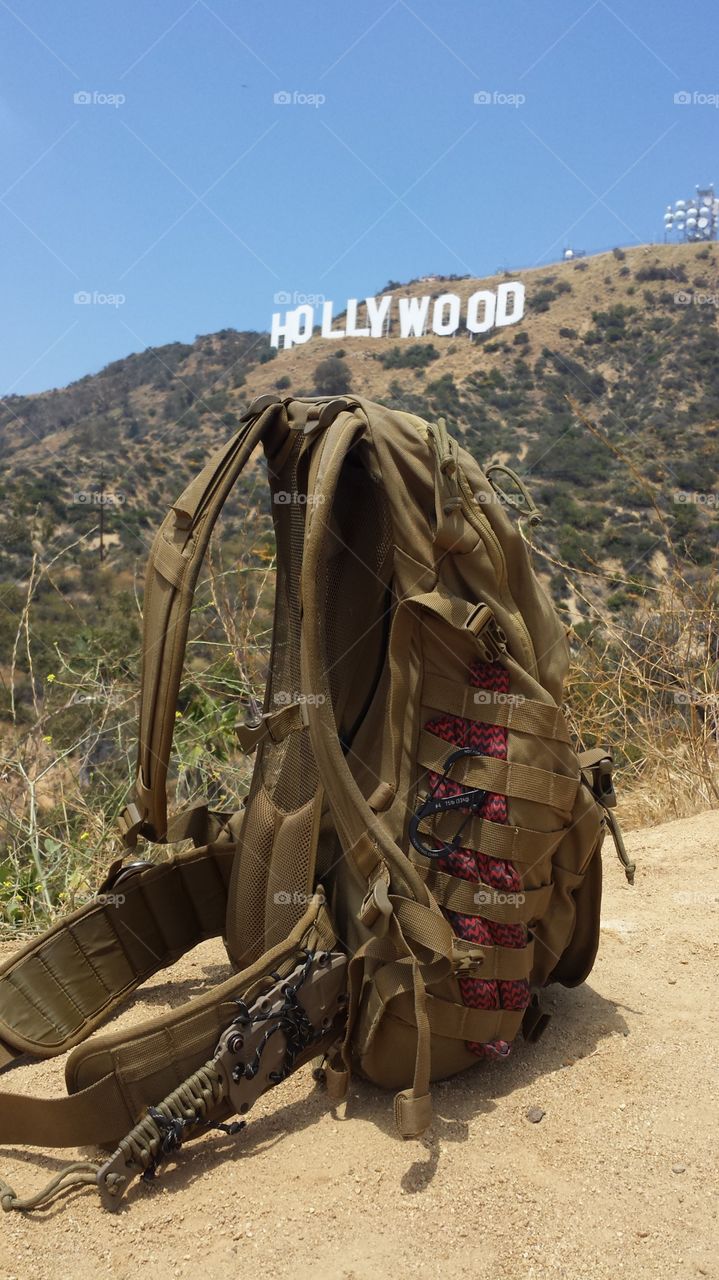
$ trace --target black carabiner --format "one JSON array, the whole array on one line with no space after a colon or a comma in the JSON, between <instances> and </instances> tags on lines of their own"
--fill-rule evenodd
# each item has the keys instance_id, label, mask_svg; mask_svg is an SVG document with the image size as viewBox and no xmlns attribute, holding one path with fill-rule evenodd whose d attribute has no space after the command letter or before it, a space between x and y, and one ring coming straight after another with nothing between
<instances>
[{"instance_id":1,"label":"black carabiner","mask_svg":"<svg viewBox=\"0 0 719 1280\"><path fill-rule=\"evenodd\" d=\"M447 775L458 759L470 756L486 756L487 753L473 748L466 747L457 749L448 756L443 766L442 774L414 813L409 824L409 839L413 847L426 858L433 859L444 857L456 851L461 846L461 835L467 822L481 806L489 793L485 789L472 788L451 796L436 798L436 792L443 783L449 780ZM436 814L468 807L469 811L463 818L457 831L451 841L445 842L437 848L428 846L422 841L419 831L419 825L421 821Z\"/></svg>"}]
</instances>

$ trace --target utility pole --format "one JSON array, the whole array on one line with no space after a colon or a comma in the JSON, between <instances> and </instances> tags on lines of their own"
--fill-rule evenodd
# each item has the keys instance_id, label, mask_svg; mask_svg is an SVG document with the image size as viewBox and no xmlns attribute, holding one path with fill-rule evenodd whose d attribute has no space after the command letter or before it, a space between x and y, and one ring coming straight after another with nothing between
<instances>
[{"instance_id":1,"label":"utility pole","mask_svg":"<svg viewBox=\"0 0 719 1280\"><path fill-rule=\"evenodd\" d=\"M104 492L105 488L104 475L104 468L101 464L99 494L99 504L100 508L99 515L99 559L102 564L104 558Z\"/></svg>"}]
</instances>

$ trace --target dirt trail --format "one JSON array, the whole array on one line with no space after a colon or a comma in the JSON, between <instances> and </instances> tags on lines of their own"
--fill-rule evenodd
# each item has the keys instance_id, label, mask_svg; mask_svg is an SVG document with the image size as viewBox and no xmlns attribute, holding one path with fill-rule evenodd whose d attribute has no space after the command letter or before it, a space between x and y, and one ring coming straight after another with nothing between
<instances>
[{"instance_id":1,"label":"dirt trail","mask_svg":"<svg viewBox=\"0 0 719 1280\"><path fill-rule=\"evenodd\" d=\"M107 1215L92 1192L83 1190L34 1218L3 1215L0 1273L8 1279L167 1277L271 1276L283 1280L372 1280L376 1277L517 1280L662 1279L719 1275L716 1209L717 922L719 918L719 812L633 833L628 842L639 864L636 889L628 888L610 850L605 859L605 902L601 952L590 982L576 991L550 990L547 1000L555 1018L538 1046L519 1044L509 1062L486 1065L434 1089L436 1122L422 1142L402 1142L393 1131L391 1098L360 1082L353 1083L346 1119L334 1117L306 1070L260 1101L239 1138L210 1137L187 1147L151 1188L134 1188L120 1214ZM129 1022L193 995L224 959L220 945L206 944L153 982L121 1017ZM38 1188L69 1156L65 1152L21 1154L0 1148L0 1172L23 1193ZM7 1072L1 1084L19 1092L56 1092L62 1088L62 1064L58 1061ZM546 1111L540 1124L525 1119L531 1105Z\"/></svg>"}]
</instances>

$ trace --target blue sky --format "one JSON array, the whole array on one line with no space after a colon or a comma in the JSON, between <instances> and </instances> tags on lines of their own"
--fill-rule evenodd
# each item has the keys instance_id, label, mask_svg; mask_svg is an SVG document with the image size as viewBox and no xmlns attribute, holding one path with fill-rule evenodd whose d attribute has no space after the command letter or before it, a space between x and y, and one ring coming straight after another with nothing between
<instances>
[{"instance_id":1,"label":"blue sky","mask_svg":"<svg viewBox=\"0 0 719 1280\"><path fill-rule=\"evenodd\" d=\"M321 293L338 301L379 291L386 281L437 272L481 274L558 259L565 244L593 250L661 239L663 206L671 199L692 194L697 183L716 181L719 110L705 98L719 93L716 53L719 19L710 4L638 0L368 0L356 5L228 0L64 0L0 0L0 227L2 299L0 393L23 393L63 384L134 350L228 327L268 329L276 292ZM697 100L677 105L673 96L684 91ZM77 293L96 297L90 304L76 303ZM297 102L275 102L276 94L296 96ZM476 93L490 94L490 103L474 103Z\"/></svg>"}]
</instances>

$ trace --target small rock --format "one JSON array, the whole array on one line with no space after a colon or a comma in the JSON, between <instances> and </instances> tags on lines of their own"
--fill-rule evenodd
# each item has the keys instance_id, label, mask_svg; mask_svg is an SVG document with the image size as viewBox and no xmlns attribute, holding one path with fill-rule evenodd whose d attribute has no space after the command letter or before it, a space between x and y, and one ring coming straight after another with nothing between
<instances>
[{"instance_id":1,"label":"small rock","mask_svg":"<svg viewBox=\"0 0 719 1280\"><path fill-rule=\"evenodd\" d=\"M676 1174L680 1174L686 1172L686 1165L680 1162L677 1162L672 1165L672 1172Z\"/></svg>"},{"instance_id":2,"label":"small rock","mask_svg":"<svg viewBox=\"0 0 719 1280\"><path fill-rule=\"evenodd\" d=\"M676 978L668 978L667 980L670 986L671 985L676 985Z\"/></svg>"},{"instance_id":3,"label":"small rock","mask_svg":"<svg viewBox=\"0 0 719 1280\"><path fill-rule=\"evenodd\" d=\"M533 1106L527 1110L526 1115L527 1120L535 1124L539 1123L544 1117L546 1113L541 1107Z\"/></svg>"}]
</instances>

